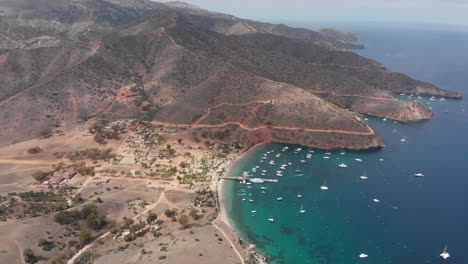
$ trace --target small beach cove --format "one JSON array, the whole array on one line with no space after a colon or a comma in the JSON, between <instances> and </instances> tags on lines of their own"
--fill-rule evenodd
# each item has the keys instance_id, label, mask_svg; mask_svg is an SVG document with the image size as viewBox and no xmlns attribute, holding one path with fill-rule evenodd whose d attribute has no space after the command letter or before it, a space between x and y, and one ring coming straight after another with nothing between
<instances>
[{"instance_id":1,"label":"small beach cove","mask_svg":"<svg viewBox=\"0 0 468 264\"><path fill-rule=\"evenodd\" d=\"M378 151L348 151L340 149L324 151L291 145L267 144L258 146L247 153L230 168L228 175L239 176L245 171L250 172L252 178L277 178L279 183L261 183L243 184L233 181L225 182L221 192L226 214L225 219L247 244L254 243L259 253L268 257L271 263L460 263L468 261L468 255L463 247L467 244L468 230L464 227L468 214L463 209L468 198L465 190L468 180L464 175L468 168L466 150L468 146L468 115L465 100L444 100L405 95L400 97L407 100L416 100L433 109L435 116L433 120L418 123L402 124L369 117L372 127L383 137L386 147ZM451 78L446 82L424 78L447 89L463 90L465 77ZM382 40L368 33L362 41L371 47L361 53L368 57L383 51L374 46ZM442 260L439 255L447 244L452 256L448 261ZM390 64L392 70L403 71L396 63ZM407 72L417 78L423 78L416 72ZM398 57L388 56L388 60L398 61ZM379 62L386 64L385 57L379 57ZM363 252L369 258L359 258ZM412 66L417 67L419 62L415 61ZM328 190L322 190L321 186L327 186ZM448 66L439 63L437 67Z\"/></svg>"}]
</instances>

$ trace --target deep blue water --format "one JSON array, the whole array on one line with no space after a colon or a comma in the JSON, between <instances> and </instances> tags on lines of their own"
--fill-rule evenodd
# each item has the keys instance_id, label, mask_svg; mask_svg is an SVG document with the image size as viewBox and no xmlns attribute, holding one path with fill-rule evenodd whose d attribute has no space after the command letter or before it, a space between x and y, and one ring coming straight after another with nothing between
<instances>
[{"instance_id":1,"label":"deep blue water","mask_svg":"<svg viewBox=\"0 0 468 264\"><path fill-rule=\"evenodd\" d=\"M281 152L285 145L275 144L264 145L251 152L231 171L231 175L238 175L243 171L250 171L255 165L260 166L255 176L280 179L280 183L271 183L247 185L231 182L226 185L227 210L235 228L246 241L257 245L259 252L270 258L273 263L329 263L333 264L356 263L398 264L431 263L468 263L468 139L468 109L466 99L431 102L435 115L434 120L406 125L371 117L371 124L384 139L387 147L379 151L365 152L351 152L341 155L342 150L331 151L330 159L323 159L324 151L315 150L311 159L304 158L311 149L304 148L300 153L294 153L295 146L289 146L289 151ZM361 41L369 47L359 53L384 64L394 71L399 71L422 80L432 82L443 88L468 92L468 34L444 31L428 31L357 28ZM438 256L447 244L452 257L445 261ZM282 177L275 176L279 166L289 162L293 164L286 169ZM265 162L259 162L265 152L273 151ZM369 178L365 181L358 178L365 170ZM358 259L361 252L369 255L368 259ZM412 174L422 172L426 177L416 178ZM330 188L327 192L319 189L324 183ZM298 177L296 171L299 167L304 175ZM305 210L304 215L298 212L302 204ZM348 164L348 168L337 167L341 163ZM268 165L269 160L275 160L276 165ZM266 193L262 193L261 186L267 187ZM357 162L354 158L361 158L364 162ZM269 223L268 218L274 218L274 223ZM420 101L426 105L429 98ZM277 201L276 197L283 197L283 201ZM261 176L262 170L266 170L265 176ZM407 142L400 142L404 136Z\"/></svg>"}]
</instances>

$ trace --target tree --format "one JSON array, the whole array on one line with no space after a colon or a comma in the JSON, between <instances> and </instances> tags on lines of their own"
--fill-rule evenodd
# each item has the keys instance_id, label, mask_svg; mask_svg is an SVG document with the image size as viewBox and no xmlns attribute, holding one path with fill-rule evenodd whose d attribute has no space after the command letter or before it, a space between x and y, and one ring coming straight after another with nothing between
<instances>
[{"instance_id":1,"label":"tree","mask_svg":"<svg viewBox=\"0 0 468 264\"><path fill-rule=\"evenodd\" d=\"M176 213L176 211L172 209L171 211L171 209L167 209L166 211L165 209L165 215L169 218L175 215Z\"/></svg>"},{"instance_id":2,"label":"tree","mask_svg":"<svg viewBox=\"0 0 468 264\"><path fill-rule=\"evenodd\" d=\"M121 224L121 229L129 229L129 228L134 222L134 220L133 219L124 217L122 225Z\"/></svg>"},{"instance_id":3,"label":"tree","mask_svg":"<svg viewBox=\"0 0 468 264\"><path fill-rule=\"evenodd\" d=\"M130 234L125 234L127 235L123 236L123 240L127 242L129 242L133 240L133 235L129 233Z\"/></svg>"},{"instance_id":4,"label":"tree","mask_svg":"<svg viewBox=\"0 0 468 264\"><path fill-rule=\"evenodd\" d=\"M49 260L48 264L66 264L67 262L67 256L66 258L65 254L61 253L57 255L56 255Z\"/></svg>"},{"instance_id":5,"label":"tree","mask_svg":"<svg viewBox=\"0 0 468 264\"><path fill-rule=\"evenodd\" d=\"M106 141L104 136L100 134L96 134L94 137L94 141L98 143L99 144L103 145L107 144L107 141Z\"/></svg>"},{"instance_id":6,"label":"tree","mask_svg":"<svg viewBox=\"0 0 468 264\"><path fill-rule=\"evenodd\" d=\"M43 248L42 249L45 251L49 251L52 250L55 246L53 242L51 241L49 241L44 238L40 238L38 241L38 246Z\"/></svg>"},{"instance_id":7,"label":"tree","mask_svg":"<svg viewBox=\"0 0 468 264\"><path fill-rule=\"evenodd\" d=\"M158 217L156 213L152 212L149 212L147 219L147 223L149 224L155 221L157 218Z\"/></svg>"},{"instance_id":8,"label":"tree","mask_svg":"<svg viewBox=\"0 0 468 264\"><path fill-rule=\"evenodd\" d=\"M178 219L179 223L182 227L182 228L186 228L188 225L189 220L188 216L184 214L185 215L181 215Z\"/></svg>"},{"instance_id":9,"label":"tree","mask_svg":"<svg viewBox=\"0 0 468 264\"><path fill-rule=\"evenodd\" d=\"M197 220L201 217L197 214L199 213L197 209L193 208L192 208L189 213L189 215L195 220Z\"/></svg>"},{"instance_id":10,"label":"tree","mask_svg":"<svg viewBox=\"0 0 468 264\"><path fill-rule=\"evenodd\" d=\"M107 223L105 216L98 213L90 215L86 218L87 226L90 228L96 231L101 230Z\"/></svg>"},{"instance_id":11,"label":"tree","mask_svg":"<svg viewBox=\"0 0 468 264\"><path fill-rule=\"evenodd\" d=\"M182 144L183 140L184 139L180 138L176 140L178 141L177 142L180 144Z\"/></svg>"},{"instance_id":12,"label":"tree","mask_svg":"<svg viewBox=\"0 0 468 264\"><path fill-rule=\"evenodd\" d=\"M89 243L93 240L93 237L91 233L91 230L86 228L87 229L82 229L79 234L79 240L82 245L85 245Z\"/></svg>"},{"instance_id":13,"label":"tree","mask_svg":"<svg viewBox=\"0 0 468 264\"><path fill-rule=\"evenodd\" d=\"M23 252L24 259L26 263L31 264L32 264L38 261L37 255L36 257L33 252L30 248L26 248Z\"/></svg>"},{"instance_id":14,"label":"tree","mask_svg":"<svg viewBox=\"0 0 468 264\"><path fill-rule=\"evenodd\" d=\"M141 223L137 223L130 226L129 229L131 233L133 236L139 231L143 229L145 225L144 222L139 222Z\"/></svg>"},{"instance_id":15,"label":"tree","mask_svg":"<svg viewBox=\"0 0 468 264\"><path fill-rule=\"evenodd\" d=\"M32 174L33 179L37 181L38 182L43 182L50 174L50 172L37 171Z\"/></svg>"},{"instance_id":16,"label":"tree","mask_svg":"<svg viewBox=\"0 0 468 264\"><path fill-rule=\"evenodd\" d=\"M31 148L26 151L30 154L35 154L39 153L43 151L40 147L36 146L36 147Z\"/></svg>"},{"instance_id":17,"label":"tree","mask_svg":"<svg viewBox=\"0 0 468 264\"><path fill-rule=\"evenodd\" d=\"M62 225L70 224L75 221L79 219L81 216L81 212L77 210L72 210L70 211L62 211L57 213L54 217L55 222L56 222Z\"/></svg>"}]
</instances>

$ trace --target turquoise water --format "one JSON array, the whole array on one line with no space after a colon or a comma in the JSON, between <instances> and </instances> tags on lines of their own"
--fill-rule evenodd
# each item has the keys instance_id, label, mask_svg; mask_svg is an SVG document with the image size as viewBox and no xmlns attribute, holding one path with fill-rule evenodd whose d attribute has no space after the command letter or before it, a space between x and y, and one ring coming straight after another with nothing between
<instances>
[{"instance_id":1,"label":"turquoise water","mask_svg":"<svg viewBox=\"0 0 468 264\"><path fill-rule=\"evenodd\" d=\"M298 154L293 151L299 146L288 146L290 150L282 151L284 144L270 144L261 146L248 154L230 173L236 176L259 165L255 177L279 179L279 183L271 183L247 185L231 182L226 185L227 210L235 228L247 242L256 244L259 252L266 256L274 263L331 263L335 264L352 263L468 263L468 207L466 203L468 199L468 108L464 99L430 102L435 114L434 120L406 125L371 117L371 124L384 139L387 147L379 151L357 152L338 150L331 151L330 159L323 159L324 151L303 148ZM466 48L468 37L467 33L389 30L378 33L370 29L358 30L361 40L370 47L360 53L389 66L392 70L404 72L414 77L435 83L447 89L468 90L468 55ZM439 256L446 244L453 257L444 261ZM275 176L281 164L292 163L285 170L282 177ZM267 151L273 151L262 164L261 159ZM367 259L359 259L360 252L370 255ZM325 183L330 188L323 192L319 187ZM359 179L365 170L369 180ZM423 173L425 177L415 178L414 173ZM340 163L348 164L348 168L339 168ZM301 206L307 211L303 214L299 213ZM312 158L306 159L306 153L312 153ZM429 97L420 101L427 105ZM276 165L267 164L271 160L275 160ZM275 222L269 223L268 218L274 218ZM301 170L302 177L296 170ZM359 163L356 158L364 160Z\"/></svg>"}]
</instances>

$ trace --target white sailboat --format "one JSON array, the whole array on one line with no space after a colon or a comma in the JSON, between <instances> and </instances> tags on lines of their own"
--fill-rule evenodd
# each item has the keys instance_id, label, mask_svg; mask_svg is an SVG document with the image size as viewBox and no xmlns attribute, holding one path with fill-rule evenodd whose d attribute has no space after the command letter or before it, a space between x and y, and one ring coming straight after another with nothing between
<instances>
[{"instance_id":1,"label":"white sailboat","mask_svg":"<svg viewBox=\"0 0 468 264\"><path fill-rule=\"evenodd\" d=\"M368 255L364 253L360 253L359 258L364 259L364 258L368 258Z\"/></svg>"},{"instance_id":2,"label":"white sailboat","mask_svg":"<svg viewBox=\"0 0 468 264\"><path fill-rule=\"evenodd\" d=\"M424 174L420 173L416 173L415 175L414 173L414 176L419 177L424 177Z\"/></svg>"},{"instance_id":3,"label":"white sailboat","mask_svg":"<svg viewBox=\"0 0 468 264\"><path fill-rule=\"evenodd\" d=\"M364 161L360 158L356 158L355 161L361 162Z\"/></svg>"},{"instance_id":4,"label":"white sailboat","mask_svg":"<svg viewBox=\"0 0 468 264\"><path fill-rule=\"evenodd\" d=\"M347 168L348 166L346 164L342 163L338 165L339 167L343 168Z\"/></svg>"},{"instance_id":5,"label":"white sailboat","mask_svg":"<svg viewBox=\"0 0 468 264\"><path fill-rule=\"evenodd\" d=\"M306 211L304 209L302 204L301 203L301 207L299 212L301 213L305 213Z\"/></svg>"},{"instance_id":6,"label":"white sailboat","mask_svg":"<svg viewBox=\"0 0 468 264\"><path fill-rule=\"evenodd\" d=\"M360 176L360 179L365 180L369 179L368 178L366 171L365 172L364 170L363 175Z\"/></svg>"},{"instance_id":7,"label":"white sailboat","mask_svg":"<svg viewBox=\"0 0 468 264\"><path fill-rule=\"evenodd\" d=\"M328 186L327 188L326 183L324 179L324 184L319 188L322 190L328 190Z\"/></svg>"},{"instance_id":8,"label":"white sailboat","mask_svg":"<svg viewBox=\"0 0 468 264\"><path fill-rule=\"evenodd\" d=\"M447 245L446 245L443 251L440 255L441 258L446 259L450 258L450 254L447 250Z\"/></svg>"}]
</instances>

